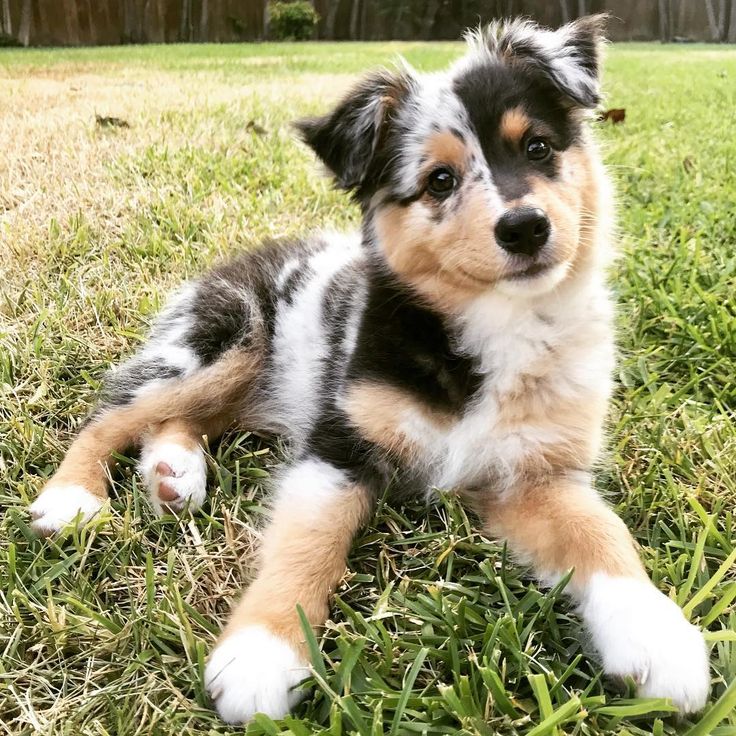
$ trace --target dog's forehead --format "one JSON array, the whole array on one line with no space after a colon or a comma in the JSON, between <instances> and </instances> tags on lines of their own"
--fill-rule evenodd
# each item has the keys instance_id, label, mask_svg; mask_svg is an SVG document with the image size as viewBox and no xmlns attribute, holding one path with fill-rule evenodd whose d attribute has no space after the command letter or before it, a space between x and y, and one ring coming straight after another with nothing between
<instances>
[{"instance_id":1,"label":"dog's forehead","mask_svg":"<svg viewBox=\"0 0 736 736\"><path fill-rule=\"evenodd\" d=\"M485 165L492 170L504 162L506 145L517 145L535 121L544 124L545 131L557 131L558 142L563 148L570 142L571 122L557 92L549 84L528 69L507 64L503 59L487 55L480 58L464 59L446 72L417 76L409 96L395 113L399 135L394 141L392 159L398 164L394 169L393 184L396 195L410 197L416 190L418 180L433 162L445 158L444 154L451 150L455 152L445 163L454 163L454 159L464 159L474 162L472 166Z\"/></svg>"},{"instance_id":2,"label":"dog's forehead","mask_svg":"<svg viewBox=\"0 0 736 736\"><path fill-rule=\"evenodd\" d=\"M498 135L505 115L511 111L523 109L529 117L547 121L553 125L564 120L565 112L553 90L538 79L522 70L513 68L499 61L490 60L470 65L464 65L455 71L439 75L428 75L422 79L407 107L403 127L408 136L418 142L437 132L451 130L480 140Z\"/></svg>"},{"instance_id":3,"label":"dog's forehead","mask_svg":"<svg viewBox=\"0 0 736 736\"><path fill-rule=\"evenodd\" d=\"M406 131L418 137L422 137L431 133L456 127L466 127L470 122L467 111L453 88L452 78L447 74L424 75L415 91L414 97L410 102L405 120Z\"/></svg>"},{"instance_id":4,"label":"dog's forehead","mask_svg":"<svg viewBox=\"0 0 736 736\"><path fill-rule=\"evenodd\" d=\"M496 133L500 125L500 121L506 111L522 107L526 109L537 106L538 101L531 92L530 80L501 63L486 62L463 69L462 72L451 77L452 90L462 105L467 119L476 133L481 137Z\"/></svg>"}]
</instances>

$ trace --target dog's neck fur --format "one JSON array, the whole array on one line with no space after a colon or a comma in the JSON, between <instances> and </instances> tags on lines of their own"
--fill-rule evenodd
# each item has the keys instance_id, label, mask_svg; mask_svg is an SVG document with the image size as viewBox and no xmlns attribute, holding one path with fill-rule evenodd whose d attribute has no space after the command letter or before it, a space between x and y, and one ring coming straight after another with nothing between
<instances>
[{"instance_id":1,"label":"dog's neck fur","mask_svg":"<svg viewBox=\"0 0 736 736\"><path fill-rule=\"evenodd\" d=\"M392 285L395 298L412 302L416 309L427 310L437 316L447 332L448 342L458 353L481 361L491 351L495 350L498 337L503 336L506 340L518 334L528 341L530 331L545 333L541 338L548 344L586 331L586 325L592 322L598 327L602 324L610 325L612 318L612 307L608 290L605 283L605 254L611 251L608 222L601 221L590 235L596 241L587 252L588 258L583 262L579 262L560 284L543 293L510 293L496 286L466 301L461 309L449 311L428 303L426 299L390 268L382 254L381 246L364 233L363 246L368 254L368 270L374 274L373 280ZM605 337L612 342L612 332Z\"/></svg>"}]
</instances>

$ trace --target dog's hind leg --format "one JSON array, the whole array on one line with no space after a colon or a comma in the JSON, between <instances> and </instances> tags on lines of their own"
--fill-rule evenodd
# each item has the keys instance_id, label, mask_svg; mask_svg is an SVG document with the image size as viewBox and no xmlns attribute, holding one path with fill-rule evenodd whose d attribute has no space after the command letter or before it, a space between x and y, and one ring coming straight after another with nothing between
<instances>
[{"instance_id":1,"label":"dog's hind leg","mask_svg":"<svg viewBox=\"0 0 736 736\"><path fill-rule=\"evenodd\" d=\"M195 507L202 503L204 491L204 458L199 443L203 435L214 437L235 420L242 400L258 372L260 356L242 350L231 350L215 363L185 378L167 381L167 385L159 386L121 406L101 405L74 441L59 468L31 507L34 529L41 535L53 534L80 515L85 522L102 508L107 496L108 473L112 454L140 444L144 446L141 470L152 494L155 507L159 510L165 505L175 511L186 505Z\"/></svg>"},{"instance_id":2,"label":"dog's hind leg","mask_svg":"<svg viewBox=\"0 0 736 736\"><path fill-rule=\"evenodd\" d=\"M210 429L182 419L173 419L156 426L143 438L138 470L148 489L153 507L160 514L169 511L178 512L186 508L191 511L198 509L206 498L206 462L201 442L203 436L212 437L219 435L218 429Z\"/></svg>"},{"instance_id":3,"label":"dog's hind leg","mask_svg":"<svg viewBox=\"0 0 736 736\"><path fill-rule=\"evenodd\" d=\"M205 280L188 287L159 317L148 340L139 353L111 373L104 385L101 401L69 450L60 467L31 507L34 529L41 535L50 535L80 516L85 522L101 509L106 499L111 454L143 444L140 469L157 510L199 507L205 496L204 457L200 444L203 434L213 439L237 419L257 376L264 352L260 317L257 305L244 289L218 280L219 289Z\"/></svg>"}]
</instances>

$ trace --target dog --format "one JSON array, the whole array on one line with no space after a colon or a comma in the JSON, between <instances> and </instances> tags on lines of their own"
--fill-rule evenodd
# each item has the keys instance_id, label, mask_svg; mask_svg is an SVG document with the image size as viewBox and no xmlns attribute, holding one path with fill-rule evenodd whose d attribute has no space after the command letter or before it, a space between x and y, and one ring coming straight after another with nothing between
<instances>
[{"instance_id":1,"label":"dog","mask_svg":"<svg viewBox=\"0 0 736 736\"><path fill-rule=\"evenodd\" d=\"M703 635L648 579L629 531L594 490L591 473L600 451L614 364L612 305L603 274L614 245L612 188L588 128L599 100L603 18L592 15L551 31L524 20L499 22L469 33L467 53L443 73L423 75L407 66L372 74L350 91L329 114L296 123L302 137L362 209L362 230L354 234L324 233L243 253L183 287L159 316L144 347L109 375L97 407L31 509L34 527L42 536L90 519L104 506L111 452L141 446L139 469L158 513L196 510L206 499L206 469L202 442L235 425L288 437L291 459L275 477L271 519L263 535L260 570L233 612L206 665L206 689L226 722L246 723L258 712L281 718L298 702L303 692L293 688L309 675L305 638L297 609L318 630L328 617L330 594L343 576L352 539L370 515L378 494L428 495L436 488L455 489L475 511L485 532L503 539L543 584L553 585L573 571L565 591L575 603L608 675L634 678L641 696L669 698L683 714L700 710L709 693L709 668Z\"/></svg>"}]
</instances>

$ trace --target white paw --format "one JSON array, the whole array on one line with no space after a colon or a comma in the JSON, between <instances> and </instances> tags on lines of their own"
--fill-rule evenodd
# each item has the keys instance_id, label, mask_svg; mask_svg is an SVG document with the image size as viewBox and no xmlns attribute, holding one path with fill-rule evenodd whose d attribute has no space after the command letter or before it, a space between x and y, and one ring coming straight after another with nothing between
<instances>
[{"instance_id":1,"label":"white paw","mask_svg":"<svg viewBox=\"0 0 736 736\"><path fill-rule=\"evenodd\" d=\"M31 504L29 509L32 517L31 525L34 531L41 536L49 536L58 532L78 519L79 526L83 525L101 510L105 502L80 485L68 484L52 484L46 487L35 501Z\"/></svg>"},{"instance_id":2,"label":"white paw","mask_svg":"<svg viewBox=\"0 0 736 736\"><path fill-rule=\"evenodd\" d=\"M205 685L222 719L228 723L236 724L249 722L256 713L263 713L275 719L284 717L303 697L305 693L293 688L310 675L308 665L286 641L273 635L265 627L253 625L243 628L225 639L215 648L210 657L205 672Z\"/></svg>"},{"instance_id":3,"label":"white paw","mask_svg":"<svg viewBox=\"0 0 736 736\"><path fill-rule=\"evenodd\" d=\"M638 686L638 694L643 697L669 698L683 714L697 712L705 705L710 688L709 664L705 641L699 629L689 623L678 606L648 582L636 579L596 574L591 579L580 610L591 633L595 645L601 655L605 672L610 675L622 677L631 676Z\"/></svg>"},{"instance_id":4,"label":"white paw","mask_svg":"<svg viewBox=\"0 0 736 736\"><path fill-rule=\"evenodd\" d=\"M206 464L203 449L198 446L191 449L175 443L163 441L159 442L155 441L143 447L138 466L138 470L148 489L153 507L159 516L167 512L178 513L186 509L194 511L201 507L206 497Z\"/></svg>"}]
</instances>

